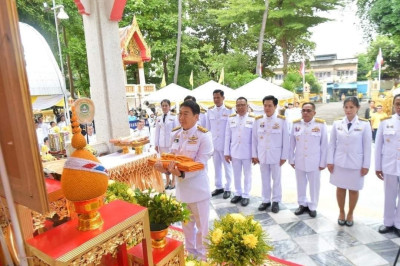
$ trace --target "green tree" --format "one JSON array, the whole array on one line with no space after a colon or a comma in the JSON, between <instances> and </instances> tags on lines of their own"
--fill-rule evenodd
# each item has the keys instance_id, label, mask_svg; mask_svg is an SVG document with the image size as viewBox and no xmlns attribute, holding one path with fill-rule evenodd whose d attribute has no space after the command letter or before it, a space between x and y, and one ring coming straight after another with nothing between
<instances>
[{"instance_id":1,"label":"green tree","mask_svg":"<svg viewBox=\"0 0 400 266\"><path fill-rule=\"evenodd\" d=\"M396 37L382 36L378 36L370 45L367 51L368 62L373 63L369 66L372 68L374 65L380 48L382 50L382 54L384 61L384 63L382 67L381 76L382 79L388 79L395 78L399 77L400 73L400 38Z\"/></svg>"},{"instance_id":2,"label":"green tree","mask_svg":"<svg viewBox=\"0 0 400 266\"><path fill-rule=\"evenodd\" d=\"M357 80L360 81L366 80L368 79L367 74L371 73L370 74L372 79L372 67L374 63L368 56L366 53L362 53L362 54L357 55L358 60L357 73Z\"/></svg>"},{"instance_id":3,"label":"green tree","mask_svg":"<svg viewBox=\"0 0 400 266\"><path fill-rule=\"evenodd\" d=\"M297 68L297 66L293 65L291 67L290 65L288 72L285 76L284 80L281 86L286 89L295 92L293 91L298 91L302 92L303 88L303 79ZM319 94L321 90L322 87L318 80L315 76L313 72L309 72L311 73L306 73L305 78L305 82L309 84L310 86L310 92L313 93Z\"/></svg>"}]
</instances>

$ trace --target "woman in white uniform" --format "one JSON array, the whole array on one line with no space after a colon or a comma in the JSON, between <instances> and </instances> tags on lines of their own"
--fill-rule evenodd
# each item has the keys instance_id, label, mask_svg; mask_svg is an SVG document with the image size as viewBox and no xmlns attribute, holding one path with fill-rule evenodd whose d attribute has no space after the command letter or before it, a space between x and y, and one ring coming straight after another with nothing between
<instances>
[{"instance_id":1,"label":"woman in white uniform","mask_svg":"<svg viewBox=\"0 0 400 266\"><path fill-rule=\"evenodd\" d=\"M340 213L338 219L338 225L342 225L353 226L353 212L357 203L359 195L359 190L363 189L364 181L364 177L368 172L370 166L372 133L370 123L365 119L360 118L356 115L360 107L357 97L349 97L344 100L343 108L345 113L345 118L334 121L331 132L327 161L327 167L331 174L330 183L337 187L336 195ZM346 216L344 208L345 204L347 190L349 190L349 209Z\"/></svg>"}]
</instances>

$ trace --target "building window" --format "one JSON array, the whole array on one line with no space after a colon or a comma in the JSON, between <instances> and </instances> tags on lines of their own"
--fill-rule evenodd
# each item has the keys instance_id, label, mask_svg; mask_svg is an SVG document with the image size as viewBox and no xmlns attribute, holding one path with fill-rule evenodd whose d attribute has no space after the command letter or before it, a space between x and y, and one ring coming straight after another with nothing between
<instances>
[{"instance_id":1,"label":"building window","mask_svg":"<svg viewBox=\"0 0 400 266\"><path fill-rule=\"evenodd\" d=\"M327 72L327 77L330 77L331 76L331 72Z\"/></svg>"},{"instance_id":2,"label":"building window","mask_svg":"<svg viewBox=\"0 0 400 266\"><path fill-rule=\"evenodd\" d=\"M275 76L275 80L283 80L283 74L278 74Z\"/></svg>"},{"instance_id":3,"label":"building window","mask_svg":"<svg viewBox=\"0 0 400 266\"><path fill-rule=\"evenodd\" d=\"M352 76L354 73L355 72L351 70L350 72L350 76Z\"/></svg>"}]
</instances>

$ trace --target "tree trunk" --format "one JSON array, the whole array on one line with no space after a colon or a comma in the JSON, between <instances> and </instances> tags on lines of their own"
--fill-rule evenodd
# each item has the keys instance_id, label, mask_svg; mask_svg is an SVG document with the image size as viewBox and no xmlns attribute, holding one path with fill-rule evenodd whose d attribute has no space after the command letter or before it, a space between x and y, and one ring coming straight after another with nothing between
<instances>
[{"instance_id":1,"label":"tree trunk","mask_svg":"<svg viewBox=\"0 0 400 266\"><path fill-rule=\"evenodd\" d=\"M166 82L167 85L168 83L168 71L167 62L167 58L165 57L162 62L163 64L163 71L165 76Z\"/></svg>"},{"instance_id":2,"label":"tree trunk","mask_svg":"<svg viewBox=\"0 0 400 266\"><path fill-rule=\"evenodd\" d=\"M287 44L283 39L281 42L281 43L283 63L283 69L282 69L284 77L287 75L288 69L289 53L288 49Z\"/></svg>"},{"instance_id":3,"label":"tree trunk","mask_svg":"<svg viewBox=\"0 0 400 266\"><path fill-rule=\"evenodd\" d=\"M69 52L66 53L66 59L68 72L69 82L69 86L72 99L73 98L75 98L75 91L73 78L72 71L70 63L70 59ZM62 28L63 30L64 44L68 52L68 40L67 40L65 27L63 26Z\"/></svg>"},{"instance_id":4,"label":"tree trunk","mask_svg":"<svg viewBox=\"0 0 400 266\"><path fill-rule=\"evenodd\" d=\"M261 77L262 76L261 65L261 60L263 45L265 31L266 25L267 20L268 16L269 0L265 0L265 8L262 21L258 46L257 63L256 70L256 74L260 76Z\"/></svg>"},{"instance_id":5,"label":"tree trunk","mask_svg":"<svg viewBox=\"0 0 400 266\"><path fill-rule=\"evenodd\" d=\"M182 18L182 0L178 0L178 26L177 45L177 50L175 63L174 82L177 85L179 67L180 53L181 48L181 44Z\"/></svg>"}]
</instances>

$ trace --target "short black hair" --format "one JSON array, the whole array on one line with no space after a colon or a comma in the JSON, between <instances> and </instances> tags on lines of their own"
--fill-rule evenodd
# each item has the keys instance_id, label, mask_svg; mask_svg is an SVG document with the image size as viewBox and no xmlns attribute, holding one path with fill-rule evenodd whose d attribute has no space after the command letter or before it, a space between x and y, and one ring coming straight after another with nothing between
<instances>
[{"instance_id":1,"label":"short black hair","mask_svg":"<svg viewBox=\"0 0 400 266\"><path fill-rule=\"evenodd\" d=\"M316 107L314 103L312 102L306 102L302 104L302 109L305 105L309 104L307 105L311 105L313 110L315 111L316 109Z\"/></svg>"},{"instance_id":2,"label":"short black hair","mask_svg":"<svg viewBox=\"0 0 400 266\"><path fill-rule=\"evenodd\" d=\"M368 100L368 103L372 103L371 102L375 103L375 101L373 100Z\"/></svg>"},{"instance_id":3,"label":"short black hair","mask_svg":"<svg viewBox=\"0 0 400 266\"><path fill-rule=\"evenodd\" d=\"M247 99L245 97L241 96L242 97L237 98L236 102L239 100L245 100L247 104Z\"/></svg>"},{"instance_id":4,"label":"short black hair","mask_svg":"<svg viewBox=\"0 0 400 266\"><path fill-rule=\"evenodd\" d=\"M185 97L184 100L185 101L190 100L196 102L196 98L193 96L189 95Z\"/></svg>"},{"instance_id":5,"label":"short black hair","mask_svg":"<svg viewBox=\"0 0 400 266\"><path fill-rule=\"evenodd\" d=\"M293 103L288 103L288 107L290 105L293 105Z\"/></svg>"},{"instance_id":6,"label":"short black hair","mask_svg":"<svg viewBox=\"0 0 400 266\"><path fill-rule=\"evenodd\" d=\"M187 107L191 109L193 114L196 115L196 114L200 114L200 107L196 102L192 101L185 101L179 106L182 107Z\"/></svg>"},{"instance_id":7,"label":"short black hair","mask_svg":"<svg viewBox=\"0 0 400 266\"><path fill-rule=\"evenodd\" d=\"M393 105L395 101L395 100L400 97L400 94L398 94L394 96L393 99Z\"/></svg>"},{"instance_id":8,"label":"short black hair","mask_svg":"<svg viewBox=\"0 0 400 266\"><path fill-rule=\"evenodd\" d=\"M267 95L269 96L265 96L262 101L263 105L265 101L270 100L273 102L274 106L277 106L278 102L278 99L276 98L272 95Z\"/></svg>"},{"instance_id":9,"label":"short black hair","mask_svg":"<svg viewBox=\"0 0 400 266\"><path fill-rule=\"evenodd\" d=\"M347 102L352 102L358 109L360 106L359 101L357 97L352 96L348 97L344 100L343 105L344 107Z\"/></svg>"},{"instance_id":10,"label":"short black hair","mask_svg":"<svg viewBox=\"0 0 400 266\"><path fill-rule=\"evenodd\" d=\"M223 98L224 96L224 91L220 90L221 89L217 89L213 91L213 94L220 94Z\"/></svg>"},{"instance_id":11,"label":"short black hair","mask_svg":"<svg viewBox=\"0 0 400 266\"><path fill-rule=\"evenodd\" d=\"M170 100L166 99L163 99L160 104L161 106L164 102L167 103L170 107L171 105Z\"/></svg>"},{"instance_id":12,"label":"short black hair","mask_svg":"<svg viewBox=\"0 0 400 266\"><path fill-rule=\"evenodd\" d=\"M47 137L44 138L44 144L47 140L48 141L49 138Z\"/></svg>"}]
</instances>

